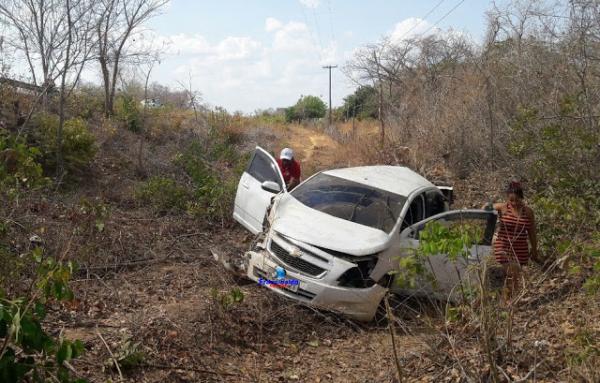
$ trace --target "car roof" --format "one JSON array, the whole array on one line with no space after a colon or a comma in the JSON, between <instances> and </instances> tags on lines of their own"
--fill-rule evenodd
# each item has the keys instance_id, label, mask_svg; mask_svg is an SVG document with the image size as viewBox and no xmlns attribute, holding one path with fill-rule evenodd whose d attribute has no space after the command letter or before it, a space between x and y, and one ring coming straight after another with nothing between
<instances>
[{"instance_id":1,"label":"car roof","mask_svg":"<svg viewBox=\"0 0 600 383\"><path fill-rule=\"evenodd\" d=\"M369 166L355 167L329 170L322 172L325 174L345 179L374 187L404 196L408 196L412 192L417 189L425 187L434 187L435 185L417 173L407 167L397 166L382 166Z\"/></svg>"}]
</instances>

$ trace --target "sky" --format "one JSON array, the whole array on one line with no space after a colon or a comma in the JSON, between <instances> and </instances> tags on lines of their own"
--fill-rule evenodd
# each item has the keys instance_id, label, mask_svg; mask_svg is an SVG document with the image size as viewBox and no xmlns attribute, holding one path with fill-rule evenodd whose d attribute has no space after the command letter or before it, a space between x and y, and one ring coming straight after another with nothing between
<instances>
[{"instance_id":1,"label":"sky","mask_svg":"<svg viewBox=\"0 0 600 383\"><path fill-rule=\"evenodd\" d=\"M485 0L221 0L172 0L162 13L149 21L143 38L161 46L161 62L152 71L151 80L176 89L191 81L194 90L200 91L204 102L211 106L221 106L233 111L252 113L260 109L291 106L303 95L315 95L328 102L328 71L322 65L339 65L332 72L332 97L334 106L342 105L344 98L357 86L340 70L360 47L380 40L385 36L400 39L425 33L443 33L452 31L465 34L475 41L480 41L485 32L485 13L492 5Z\"/></svg>"}]
</instances>

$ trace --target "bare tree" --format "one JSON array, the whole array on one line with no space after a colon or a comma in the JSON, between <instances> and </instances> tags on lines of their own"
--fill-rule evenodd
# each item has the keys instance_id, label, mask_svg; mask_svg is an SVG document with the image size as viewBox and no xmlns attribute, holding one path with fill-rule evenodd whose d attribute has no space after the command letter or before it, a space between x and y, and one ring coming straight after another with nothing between
<instances>
[{"instance_id":1,"label":"bare tree","mask_svg":"<svg viewBox=\"0 0 600 383\"><path fill-rule=\"evenodd\" d=\"M86 63L90 58L94 45L92 23L92 19L90 16L91 6L91 2L87 0L66 0L63 6L66 22L63 33L65 37L58 65L60 76L60 83L59 90L60 94L59 105L59 125L57 129L56 146L56 159L57 163L56 174L57 181L60 181L64 173L64 166L62 154L63 132L65 120L65 108L66 100L71 94L79 81L81 73ZM70 79L70 84L66 83Z\"/></svg>"},{"instance_id":2,"label":"bare tree","mask_svg":"<svg viewBox=\"0 0 600 383\"><path fill-rule=\"evenodd\" d=\"M0 15L8 28L7 42L21 59L27 62L33 83L41 86L41 92L19 130L20 135L33 113L40 98L47 106L47 96L50 89L55 87L54 82L60 78L59 90L60 94L59 109L60 120L57 135L57 175L62 174L62 158L61 154L62 130L64 123L64 108L65 102L77 84L84 66L89 59L95 42L92 35L90 11L93 3L91 0L71 0L66 2L58 0L8 0L0 3Z\"/></svg>"},{"instance_id":3,"label":"bare tree","mask_svg":"<svg viewBox=\"0 0 600 383\"><path fill-rule=\"evenodd\" d=\"M101 70L104 89L105 107L105 113L108 117L114 113L114 100L119 72L122 62L131 56L144 54L144 52L137 51L131 46L130 42L135 34L139 32L142 24L154 16L169 0L99 0L95 11L97 19L96 26L96 31L98 42L98 60Z\"/></svg>"},{"instance_id":4,"label":"bare tree","mask_svg":"<svg viewBox=\"0 0 600 383\"><path fill-rule=\"evenodd\" d=\"M190 72L188 78L188 83L187 85L180 81L177 81L181 87L186 95L187 99L187 105L193 109L194 113L194 118L196 125L200 124L198 111L202 98L201 93L193 89L192 82L192 77Z\"/></svg>"},{"instance_id":5,"label":"bare tree","mask_svg":"<svg viewBox=\"0 0 600 383\"><path fill-rule=\"evenodd\" d=\"M60 75L59 66L64 52L62 48L66 41L65 31L67 22L64 3L59 0L6 0L0 3L0 17L4 18L9 27L9 31L6 43L17 51L27 63L31 76L31 81L36 85L41 85L46 88L52 87L55 81ZM44 95L44 104L46 104L46 99Z\"/></svg>"},{"instance_id":6,"label":"bare tree","mask_svg":"<svg viewBox=\"0 0 600 383\"><path fill-rule=\"evenodd\" d=\"M147 69L144 74L144 102L142 114L142 121L138 149L138 159L137 170L138 174L143 175L146 173L143 164L143 144L145 140L144 136L147 125L147 119L148 97L148 87L151 74L153 68L156 63L160 63L157 56L155 59L148 62Z\"/></svg>"}]
</instances>

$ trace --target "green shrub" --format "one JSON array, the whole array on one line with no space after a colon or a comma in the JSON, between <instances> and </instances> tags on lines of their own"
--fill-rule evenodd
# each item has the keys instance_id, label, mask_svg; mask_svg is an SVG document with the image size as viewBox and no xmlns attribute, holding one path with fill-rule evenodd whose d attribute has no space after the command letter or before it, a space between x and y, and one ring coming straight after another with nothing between
<instances>
[{"instance_id":1,"label":"green shrub","mask_svg":"<svg viewBox=\"0 0 600 383\"><path fill-rule=\"evenodd\" d=\"M190 185L186 187L178 184L174 179L159 177L153 177L136 190L136 197L141 201L151 205L160 210L184 210L190 214L211 221L218 221L222 224L229 222L239 179L249 158L247 154L240 154L234 145L241 141L241 135L234 130L222 130L212 129L206 142L195 140L181 153L177 154L173 160L174 164L183 170L190 181Z\"/></svg>"},{"instance_id":2,"label":"green shrub","mask_svg":"<svg viewBox=\"0 0 600 383\"><path fill-rule=\"evenodd\" d=\"M515 119L511 122L510 139L508 147L509 153L518 158L522 163L524 175L529 179L532 187L536 190L543 191L550 188L574 194L587 193L591 186L597 187L600 183L600 175L596 170L600 165L597 142L600 142L600 132L595 128L590 127L583 120L570 118L573 111L575 101L567 97L561 104L562 110L556 118L548 121L540 117L540 113L536 109L528 108L520 108Z\"/></svg>"},{"instance_id":3,"label":"green shrub","mask_svg":"<svg viewBox=\"0 0 600 383\"><path fill-rule=\"evenodd\" d=\"M550 259L567 257L574 261L571 270L577 272L581 271L583 265L592 265L591 273L587 275L584 287L587 293L594 294L600 291L600 237L598 233L600 226L600 207L598 203L600 197L596 194L599 186L578 194L556 188L539 193L532 198L532 207L536 214L540 253Z\"/></svg>"},{"instance_id":4,"label":"green shrub","mask_svg":"<svg viewBox=\"0 0 600 383\"><path fill-rule=\"evenodd\" d=\"M138 107L137 103L132 96L128 95L124 95L116 98L115 109L115 116L119 121L123 122L126 128L131 131L135 133L140 133L142 126L142 122L141 113Z\"/></svg>"},{"instance_id":5,"label":"green shrub","mask_svg":"<svg viewBox=\"0 0 600 383\"><path fill-rule=\"evenodd\" d=\"M187 207L190 196L189 191L184 187L177 184L176 181L170 178L160 177L153 177L141 185L136 191L136 198L144 203L149 204L162 211L169 210L183 210Z\"/></svg>"},{"instance_id":6,"label":"green shrub","mask_svg":"<svg viewBox=\"0 0 600 383\"><path fill-rule=\"evenodd\" d=\"M40 161L41 153L38 148L27 145L24 139L18 139L10 135L6 135L0 134L0 191L15 190L25 188L27 189L45 185L49 181L43 175L43 171Z\"/></svg>"},{"instance_id":7,"label":"green shrub","mask_svg":"<svg viewBox=\"0 0 600 383\"><path fill-rule=\"evenodd\" d=\"M246 155L240 155L233 143L237 143L240 138L237 134L211 133L208 149L198 141L191 143L189 147L181 154L176 157L175 164L182 167L191 180L193 187L193 198L188 207L188 212L194 215L205 217L212 220L218 220L223 224L230 219L239 178L248 159Z\"/></svg>"},{"instance_id":8,"label":"green shrub","mask_svg":"<svg viewBox=\"0 0 600 383\"><path fill-rule=\"evenodd\" d=\"M103 113L104 107L104 99L100 89L89 88L85 87L85 88L75 91L71 97L67 99L67 107L71 116L82 118L88 120Z\"/></svg>"},{"instance_id":9,"label":"green shrub","mask_svg":"<svg viewBox=\"0 0 600 383\"><path fill-rule=\"evenodd\" d=\"M65 121L63 130L62 153L66 174L80 175L89 165L96 153L95 138L89 131L86 122L79 118L74 118ZM42 155L42 163L47 172L51 172L55 170L56 166L56 160L57 142L56 137L59 124L58 116L46 114L38 115L36 120L38 129L36 133L36 138L39 144Z\"/></svg>"},{"instance_id":10,"label":"green shrub","mask_svg":"<svg viewBox=\"0 0 600 383\"><path fill-rule=\"evenodd\" d=\"M586 289L590 292L598 291L600 284L600 262L598 258L600 242L594 240L593 235L600 230L600 174L597 170L600 165L597 144L600 140L600 133L594 124L590 124L584 119L571 117L586 114L585 105L579 96L566 96L561 101L558 116L551 119L541 118L539 112L533 108L521 108L511 124L511 140L508 147L510 153L521 161L522 173L529 181L533 194L531 204L536 215L540 251L542 255L559 258L565 257L578 260L571 270L582 270L582 265L595 264L595 270L587 280Z\"/></svg>"},{"instance_id":11,"label":"green shrub","mask_svg":"<svg viewBox=\"0 0 600 383\"><path fill-rule=\"evenodd\" d=\"M66 340L61 337L57 338L49 334L43 329L42 325L46 315L46 307L50 301L68 301L73 299L73 294L68 284L73 272L73 265L45 257L41 248L35 248L29 254L23 254L31 258L37 269L37 276L29 296L10 297L2 293L0 297L0 337L4 338L0 354L0 376L2 382L21 382L25 381L46 382L52 381L65 383L72 382L85 382L84 380L71 378L67 363L81 355L84 350L83 342Z\"/></svg>"}]
</instances>

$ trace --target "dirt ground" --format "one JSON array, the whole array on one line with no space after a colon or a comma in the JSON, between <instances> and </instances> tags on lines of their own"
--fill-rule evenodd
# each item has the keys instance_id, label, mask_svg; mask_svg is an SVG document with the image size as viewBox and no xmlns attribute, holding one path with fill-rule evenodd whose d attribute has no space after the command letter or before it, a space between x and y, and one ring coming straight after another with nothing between
<instances>
[{"instance_id":1,"label":"dirt ground","mask_svg":"<svg viewBox=\"0 0 600 383\"><path fill-rule=\"evenodd\" d=\"M296 304L247 281L234 278L213 260L211 249L235 256L250 247L252 237L239 227L221 227L168 216L156 217L113 195L117 179L103 176L102 172L111 172L113 159L99 163L99 178L107 197L115 200L110 220L106 222L104 248L121 249L124 262L117 255L109 264L82 268L72 283L76 300L51 314L47 319L56 333L85 341L86 354L71 365L75 374L95 382L289 382L398 382L389 327L385 325L355 323L339 316ZM600 334L597 299L588 300L580 294L581 282L562 272L549 278L542 270L532 269L533 280L542 281L531 289L515 317L516 349L527 350L534 341L542 341L546 357L540 365L537 358L526 365L515 365L506 373L516 380L525 376L534 364L539 363L538 382L576 381L580 378L554 374L558 365L566 369L565 350L583 325L592 329L592 340ZM393 332L404 381L462 381L458 360L478 360L483 357L479 352L475 329L452 329L429 305L414 299L403 298L394 303L398 325ZM320 131L303 127L271 134L282 144L291 142L305 168L315 170L337 163L338 143ZM459 343L459 350L440 343L440 333ZM115 368L114 359L120 360L121 370ZM482 370L480 381L486 381L486 373Z\"/></svg>"},{"instance_id":2,"label":"dirt ground","mask_svg":"<svg viewBox=\"0 0 600 383\"><path fill-rule=\"evenodd\" d=\"M373 381L394 382L394 371L389 334L385 329L353 323L334 315L317 311L274 296L266 289L240 281L234 281L212 258L209 248L215 246L243 250L239 243L244 241L246 234L236 229L234 234L201 235L195 240L198 250L188 256L175 256L168 261L116 273L75 280L73 284L80 301L70 309L68 317L61 317L65 336L83 339L88 351L84 358L73 365L82 375L93 376L92 382L104 382L109 375L116 382L119 378L119 372L110 367L109 347L114 354L122 355L128 341L141 343L136 350L144 354L142 366L122 373L125 380L135 382L190 381L264 382L268 381L355 382ZM239 285L244 295L244 301L227 309L213 295L226 293ZM417 336L399 337L400 356L418 352L425 343ZM378 361L375 374L372 361Z\"/></svg>"}]
</instances>

